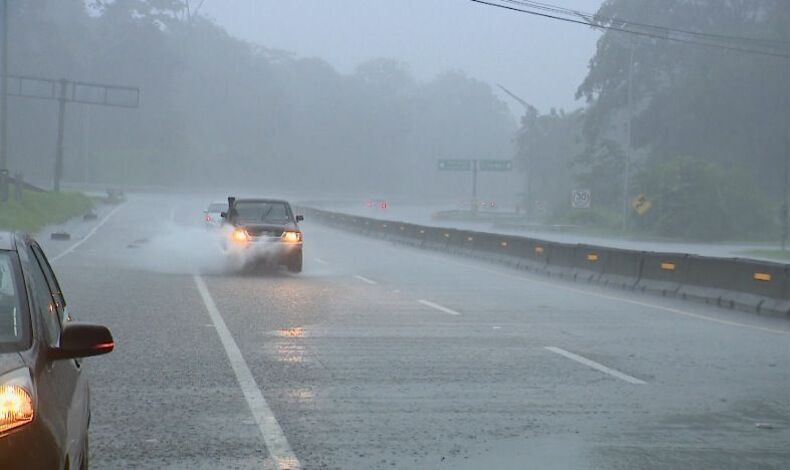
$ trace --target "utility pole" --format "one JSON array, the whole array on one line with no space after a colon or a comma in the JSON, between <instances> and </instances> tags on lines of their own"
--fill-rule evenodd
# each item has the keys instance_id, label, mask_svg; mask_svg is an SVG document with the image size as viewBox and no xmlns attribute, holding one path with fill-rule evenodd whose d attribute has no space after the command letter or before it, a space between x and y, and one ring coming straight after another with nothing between
<instances>
[{"instance_id":1,"label":"utility pole","mask_svg":"<svg viewBox=\"0 0 790 470\"><path fill-rule=\"evenodd\" d=\"M7 77L8 27L8 0L3 0L0 6L2 9L2 17L0 20L2 46L0 46L0 67L2 70L0 74L0 202L6 202L9 198L9 176L7 152Z\"/></svg>"},{"instance_id":2,"label":"utility pole","mask_svg":"<svg viewBox=\"0 0 790 470\"><path fill-rule=\"evenodd\" d=\"M630 212L629 190L630 182L630 170L632 154L632 136L633 100L633 69L635 49L635 42L632 40L629 62L628 75L627 98L627 122L626 126L627 130L626 142L625 161L623 188L622 228L622 232L625 233L628 227L628 219Z\"/></svg>"},{"instance_id":3,"label":"utility pole","mask_svg":"<svg viewBox=\"0 0 790 470\"><path fill-rule=\"evenodd\" d=\"M7 65L8 61L8 0L2 0L2 47L0 47L0 67L3 71L0 75L0 169L7 169L8 164L7 157L7 81L8 69Z\"/></svg>"},{"instance_id":4,"label":"utility pole","mask_svg":"<svg viewBox=\"0 0 790 470\"><path fill-rule=\"evenodd\" d=\"M790 137L786 136L784 140L785 144L784 174L783 177L783 198L781 208L781 221L782 225L781 244L781 250L785 252L788 235L788 178L790 171Z\"/></svg>"},{"instance_id":5,"label":"utility pole","mask_svg":"<svg viewBox=\"0 0 790 470\"><path fill-rule=\"evenodd\" d=\"M62 177L64 148L64 132L66 104L66 95L68 83L67 79L59 79L59 88L58 101L59 105L58 114L58 130L56 154L54 172L54 183L53 187L55 192L60 192L60 182Z\"/></svg>"}]
</instances>

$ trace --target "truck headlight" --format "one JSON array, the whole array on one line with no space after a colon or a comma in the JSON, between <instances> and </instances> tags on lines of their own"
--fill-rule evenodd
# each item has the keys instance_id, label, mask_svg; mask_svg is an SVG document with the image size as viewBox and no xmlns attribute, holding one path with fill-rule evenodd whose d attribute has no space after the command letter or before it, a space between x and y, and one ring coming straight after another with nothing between
<instances>
[{"instance_id":1,"label":"truck headlight","mask_svg":"<svg viewBox=\"0 0 790 470\"><path fill-rule=\"evenodd\" d=\"M0 376L0 435L29 423L33 420L35 413L35 391L29 368L20 368Z\"/></svg>"},{"instance_id":2,"label":"truck headlight","mask_svg":"<svg viewBox=\"0 0 790 470\"><path fill-rule=\"evenodd\" d=\"M284 242L289 243L297 243L302 241L302 233L295 231L284 231L281 237Z\"/></svg>"},{"instance_id":3,"label":"truck headlight","mask_svg":"<svg viewBox=\"0 0 790 470\"><path fill-rule=\"evenodd\" d=\"M239 228L235 228L231 233L231 238L234 242L241 243L245 243L249 241L249 235L246 230Z\"/></svg>"}]
</instances>

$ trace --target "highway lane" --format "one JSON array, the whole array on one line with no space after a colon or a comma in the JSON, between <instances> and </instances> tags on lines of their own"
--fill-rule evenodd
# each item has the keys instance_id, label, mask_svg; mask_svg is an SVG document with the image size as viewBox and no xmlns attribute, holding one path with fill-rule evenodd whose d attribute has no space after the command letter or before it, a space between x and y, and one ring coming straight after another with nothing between
<instances>
[{"instance_id":1,"label":"highway lane","mask_svg":"<svg viewBox=\"0 0 790 470\"><path fill-rule=\"evenodd\" d=\"M97 468L152 468L273 467L283 449L267 449L266 433L280 431L303 468L570 468L782 468L790 463L790 327L780 320L539 277L475 261L406 248L329 229L306 222L306 272L296 276L280 270L248 273L224 272L210 239L199 227L203 199L138 196L122 207L89 239L55 264L77 317L111 326L119 346L111 356L87 360L93 385L93 458ZM199 290L202 283L274 420L261 427L238 380L239 372ZM51 256L67 248L68 243L47 242L45 248Z\"/></svg>"}]
</instances>

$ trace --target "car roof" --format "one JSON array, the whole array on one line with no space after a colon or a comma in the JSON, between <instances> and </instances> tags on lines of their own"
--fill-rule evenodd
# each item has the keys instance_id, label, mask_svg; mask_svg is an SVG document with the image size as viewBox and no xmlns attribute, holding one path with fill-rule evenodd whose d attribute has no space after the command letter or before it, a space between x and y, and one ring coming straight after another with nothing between
<instances>
[{"instance_id":1,"label":"car roof","mask_svg":"<svg viewBox=\"0 0 790 470\"><path fill-rule=\"evenodd\" d=\"M13 232L4 231L0 231L0 250L16 250L15 236Z\"/></svg>"}]
</instances>

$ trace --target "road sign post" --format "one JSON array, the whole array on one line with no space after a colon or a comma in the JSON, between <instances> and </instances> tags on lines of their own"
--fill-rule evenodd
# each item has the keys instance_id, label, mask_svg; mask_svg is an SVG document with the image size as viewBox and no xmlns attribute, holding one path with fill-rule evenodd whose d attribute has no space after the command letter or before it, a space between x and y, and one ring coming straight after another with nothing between
<instances>
[{"instance_id":1,"label":"road sign post","mask_svg":"<svg viewBox=\"0 0 790 470\"><path fill-rule=\"evenodd\" d=\"M437 167L439 171L472 171L472 210L476 211L478 207L477 201L478 171L497 172L507 172L512 171L512 160L487 160L465 159L442 159L438 161Z\"/></svg>"},{"instance_id":2,"label":"road sign post","mask_svg":"<svg viewBox=\"0 0 790 470\"><path fill-rule=\"evenodd\" d=\"M572 190L571 198L571 202L572 208L577 209L585 209L590 208L591 204L591 191L583 189Z\"/></svg>"}]
</instances>

